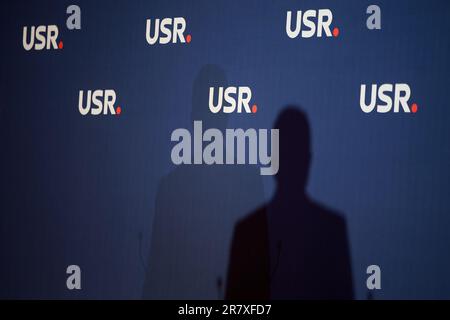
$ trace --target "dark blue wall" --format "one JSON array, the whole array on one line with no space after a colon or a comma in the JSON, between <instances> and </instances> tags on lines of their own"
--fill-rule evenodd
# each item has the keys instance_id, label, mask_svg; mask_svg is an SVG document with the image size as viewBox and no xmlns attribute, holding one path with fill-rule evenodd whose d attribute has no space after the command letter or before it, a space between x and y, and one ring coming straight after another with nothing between
<instances>
[{"instance_id":1,"label":"dark blue wall","mask_svg":"<svg viewBox=\"0 0 450 320\"><path fill-rule=\"evenodd\" d=\"M352 261L353 282L357 298L366 299L366 266L376 264L382 268L382 290L375 291L374 298L450 298L450 196L450 126L450 109L448 104L450 40L449 35L450 1L375 1L382 9L382 30L371 31L366 28L366 9L373 1L76 1L82 12L82 30L70 32L65 26L67 1L7 1L1 9L0 158L0 265L0 297L29 298L141 298L154 262L151 252L157 194L163 192L162 198L176 216L170 218L172 237L185 233L207 237L209 227L218 236L212 246L206 240L203 251L185 258L204 262L204 277L188 271L181 278L196 278L199 288L190 286L182 294L183 283L167 284L163 282L150 289L149 297L217 297L216 277L226 279L228 246L235 221L272 198L276 186L274 177L261 177L254 166L230 166L215 170L175 167L170 160L172 130L193 127L192 110L198 107L192 89L200 72L206 68L223 70L228 84L250 86L259 112L255 115L232 114L226 119L228 128L271 128L286 104L297 104L308 116L312 134L312 155L308 191L312 198L338 211L346 218ZM420 110L415 114L364 114L359 107L359 88L362 83L408 83ZM285 32L286 10L330 8L341 31L338 38L289 39ZM144 38L146 18L184 16L193 41L189 44L149 46ZM115 89L123 111L120 117L82 117L78 111L78 91L101 88ZM64 42L64 50L25 51L22 45L22 26L57 24ZM66 290L66 267L74 263L82 268L82 291ZM172 254L177 247L160 245L159 250ZM211 252L220 252L220 259L210 259ZM296 140L292 139L291 148L296 148Z\"/></svg>"}]
</instances>

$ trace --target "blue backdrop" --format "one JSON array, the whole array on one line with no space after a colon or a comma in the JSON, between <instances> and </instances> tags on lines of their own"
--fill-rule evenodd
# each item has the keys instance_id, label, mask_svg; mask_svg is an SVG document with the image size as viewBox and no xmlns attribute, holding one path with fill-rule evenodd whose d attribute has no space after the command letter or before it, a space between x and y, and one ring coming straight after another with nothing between
<instances>
[{"instance_id":1,"label":"blue backdrop","mask_svg":"<svg viewBox=\"0 0 450 320\"><path fill-rule=\"evenodd\" d=\"M0 256L0 298L222 298L227 274L229 248L235 222L272 198L277 184L273 176L261 176L255 166L176 166L172 164L170 134L177 128L192 128L193 120L209 117L206 97L196 95L196 87L208 88L210 81L250 87L259 111L254 115L231 114L213 128L271 128L287 104L300 107L310 120L312 157L307 190L310 197L340 212L346 220L355 298L367 299L366 267L374 263L382 269L382 289L371 293L375 299L450 298L450 196L450 136L448 99L450 42L449 34L450 1L287 1L76 1L81 9L81 30L70 31L66 27L68 1L7 1L1 9L0 164ZM419 108L417 114L363 113L359 105L360 84L407 83ZM336 38L289 39L285 33L286 11L330 8L341 35ZM145 19L184 16L192 40L190 44L150 45L145 40ZM78 90L101 89L114 89L123 112L118 116L82 116L78 110ZM22 27L56 24L65 47L61 50L25 51L22 45ZM82 290L66 290L66 266L75 264L82 268ZM382 9L382 30L368 30L366 8L375 3ZM177 279L167 280L171 266L157 264L165 259L187 267ZM201 250L189 252L178 246L188 234ZM204 269L189 270L190 266L200 261ZM298 140L292 139L289 146L295 150Z\"/></svg>"}]
</instances>

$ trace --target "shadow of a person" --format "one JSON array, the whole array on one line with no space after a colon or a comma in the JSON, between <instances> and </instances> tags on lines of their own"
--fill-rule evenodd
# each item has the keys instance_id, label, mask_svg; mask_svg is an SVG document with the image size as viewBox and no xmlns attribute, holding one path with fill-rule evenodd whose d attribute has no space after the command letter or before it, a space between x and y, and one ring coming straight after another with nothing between
<instances>
[{"instance_id":1,"label":"shadow of a person","mask_svg":"<svg viewBox=\"0 0 450 320\"><path fill-rule=\"evenodd\" d=\"M307 116L296 107L287 107L279 116L274 126L280 130L280 168L276 177L277 187L274 197L270 202L238 222L235 228L230 256L230 261L227 280L226 299L353 299L353 287L350 256L345 218L315 202L306 193L306 189L311 159L310 130Z\"/></svg>"},{"instance_id":2,"label":"shadow of a person","mask_svg":"<svg viewBox=\"0 0 450 320\"><path fill-rule=\"evenodd\" d=\"M151 244L146 277L143 292L143 298L168 299L223 299L222 279L226 274L232 233L235 223L248 212L262 204L264 199L262 182L257 168L246 165L181 165L160 180L156 197ZM220 67L213 65L206 65L200 71L194 82L192 100L192 120L201 120L204 131L211 127L224 131L227 124L227 114L222 112L214 114L208 109L209 87L226 87L227 83L224 71Z\"/></svg>"}]
</instances>

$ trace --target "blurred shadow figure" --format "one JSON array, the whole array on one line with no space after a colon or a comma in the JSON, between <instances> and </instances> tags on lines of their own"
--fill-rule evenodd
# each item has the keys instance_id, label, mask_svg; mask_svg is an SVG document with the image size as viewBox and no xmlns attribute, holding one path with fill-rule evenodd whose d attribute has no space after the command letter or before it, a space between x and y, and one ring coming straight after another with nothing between
<instances>
[{"instance_id":1,"label":"blurred shadow figure","mask_svg":"<svg viewBox=\"0 0 450 320\"><path fill-rule=\"evenodd\" d=\"M288 107L279 116L274 127L280 129L280 168L276 177L277 189L271 202L238 222L235 228L230 256L226 293L226 299L353 299L353 288L350 257L345 218L315 202L306 194L306 189L311 160L310 131L308 120L305 114L295 107Z\"/></svg>"},{"instance_id":2,"label":"blurred shadow figure","mask_svg":"<svg viewBox=\"0 0 450 320\"><path fill-rule=\"evenodd\" d=\"M143 298L169 299L223 299L224 294L222 285L227 267L232 234L235 223L248 212L263 203L263 189L258 167L243 165L204 165L181 165L160 180L156 197L151 244L146 277L143 292ZM227 86L226 75L220 67L213 65L206 65L200 71L194 82L192 98L192 120L202 120L203 129L216 128L224 132L227 124L227 114L222 113L213 114L208 107L210 87Z\"/></svg>"}]
</instances>

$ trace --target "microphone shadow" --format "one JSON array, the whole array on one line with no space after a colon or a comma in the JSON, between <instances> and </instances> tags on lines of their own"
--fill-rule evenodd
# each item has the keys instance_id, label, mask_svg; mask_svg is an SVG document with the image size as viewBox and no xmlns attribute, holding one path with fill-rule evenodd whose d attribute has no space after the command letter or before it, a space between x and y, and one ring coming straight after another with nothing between
<instances>
[{"instance_id":1,"label":"microphone shadow","mask_svg":"<svg viewBox=\"0 0 450 320\"><path fill-rule=\"evenodd\" d=\"M311 160L311 141L309 123L306 114L294 106L290 106L282 111L274 126L280 130L280 168L276 177L277 188L274 196L270 202L247 216L235 225L230 254L225 299L350 299L354 297L350 255L346 223L345 218L338 213L325 207L311 199L306 193L306 189Z\"/></svg>"}]
</instances>

